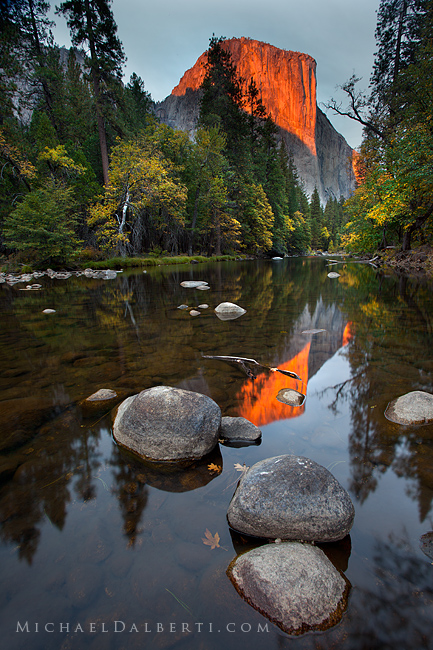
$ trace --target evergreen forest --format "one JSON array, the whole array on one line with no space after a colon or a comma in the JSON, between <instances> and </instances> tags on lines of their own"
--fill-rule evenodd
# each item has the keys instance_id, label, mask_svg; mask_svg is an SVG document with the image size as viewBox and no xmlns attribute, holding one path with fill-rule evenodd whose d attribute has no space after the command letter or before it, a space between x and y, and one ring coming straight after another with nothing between
<instances>
[{"instance_id":1,"label":"evergreen forest","mask_svg":"<svg viewBox=\"0 0 433 650\"><path fill-rule=\"evenodd\" d=\"M355 75L342 86L349 100L348 108L331 99L329 109L362 123L365 134L357 162L358 186L350 200L332 198L322 207L317 190L307 197L290 153L278 137L278 131L260 99L260 93L253 80L240 79L221 37L210 37L201 98L199 122L193 138L158 122L154 112L154 102L141 77L134 73L126 84L122 77L126 58L111 8L111 0L65 0L55 9L59 20L66 20L73 47L68 51L54 42L48 17L50 3L43 0L0 0L0 259L7 267L85 265L117 257L123 265L137 258L168 256L280 255L322 250L370 251L392 244L405 248L431 240L433 204L433 151L432 2L421 0L380 0L376 33L377 51L368 94L358 91Z\"/></svg>"}]
</instances>

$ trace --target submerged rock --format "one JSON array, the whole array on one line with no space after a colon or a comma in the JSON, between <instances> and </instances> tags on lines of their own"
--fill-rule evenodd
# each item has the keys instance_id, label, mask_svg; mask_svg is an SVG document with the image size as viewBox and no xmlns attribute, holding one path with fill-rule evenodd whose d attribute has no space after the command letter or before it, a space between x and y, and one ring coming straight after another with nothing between
<instances>
[{"instance_id":1,"label":"submerged rock","mask_svg":"<svg viewBox=\"0 0 433 650\"><path fill-rule=\"evenodd\" d=\"M252 466L242 479L229 506L227 514L229 524L234 530L257 537L320 542L330 542L340 540L348 534L352 526L354 517L354 507L348 493L328 470L310 459L298 456L283 455L261 461Z\"/></svg>"},{"instance_id":2,"label":"submerged rock","mask_svg":"<svg viewBox=\"0 0 433 650\"><path fill-rule=\"evenodd\" d=\"M423 391L413 391L404 395L389 403L385 412L385 417L389 420L396 423L406 425L423 424L427 424L433 421L433 395Z\"/></svg>"},{"instance_id":3,"label":"submerged rock","mask_svg":"<svg viewBox=\"0 0 433 650\"><path fill-rule=\"evenodd\" d=\"M246 310L235 304L230 302L223 302L218 305L215 309L215 313L220 320L233 320L241 316L246 313Z\"/></svg>"},{"instance_id":4,"label":"submerged rock","mask_svg":"<svg viewBox=\"0 0 433 650\"><path fill-rule=\"evenodd\" d=\"M287 633L299 634L315 630L324 630L337 624L346 608L349 584L318 547L292 542L277 544L268 544L252 550L237 557L230 565L227 572L236 589L247 602Z\"/></svg>"},{"instance_id":5,"label":"submerged rock","mask_svg":"<svg viewBox=\"0 0 433 650\"><path fill-rule=\"evenodd\" d=\"M221 418L221 411L218 405L208 396L190 391L164 386L156 386L124 400L118 409L113 428L113 436L119 444L146 459L164 461L197 460L210 452L217 445Z\"/></svg>"},{"instance_id":6,"label":"submerged rock","mask_svg":"<svg viewBox=\"0 0 433 650\"><path fill-rule=\"evenodd\" d=\"M100 389L81 402L80 405L85 416L92 416L101 411L108 410L114 407L116 400L120 401L121 398L116 391L109 389Z\"/></svg>"},{"instance_id":7,"label":"submerged rock","mask_svg":"<svg viewBox=\"0 0 433 650\"><path fill-rule=\"evenodd\" d=\"M232 444L235 446L242 446L246 444L256 443L261 440L262 432L258 427L243 417L231 417L227 416L222 418L220 432L220 438L222 442Z\"/></svg>"}]
</instances>

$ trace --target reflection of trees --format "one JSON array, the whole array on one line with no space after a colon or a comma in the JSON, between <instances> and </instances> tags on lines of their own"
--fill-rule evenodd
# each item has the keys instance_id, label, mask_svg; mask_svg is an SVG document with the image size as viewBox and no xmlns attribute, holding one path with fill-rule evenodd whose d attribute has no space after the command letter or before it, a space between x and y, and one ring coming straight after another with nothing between
<instances>
[{"instance_id":1,"label":"reflection of trees","mask_svg":"<svg viewBox=\"0 0 433 650\"><path fill-rule=\"evenodd\" d=\"M148 501L148 489L146 485L146 478L142 471L141 474L136 464L132 460L129 462L123 457L118 447L114 445L109 463L113 469L112 473L116 486L111 489L116 493L119 503L120 510L124 523L124 534L128 537L130 546L134 546L137 536L140 532L139 524Z\"/></svg>"},{"instance_id":2,"label":"reflection of trees","mask_svg":"<svg viewBox=\"0 0 433 650\"><path fill-rule=\"evenodd\" d=\"M336 411L343 400L351 404L351 431L349 439L349 451L352 471L351 490L362 503L376 489L380 475L390 466L399 475L412 480L411 497L419 503L420 517L423 521L431 508L431 489L433 481L430 444L421 444L423 429L412 427L402 427L386 421L384 414L387 403L397 396L413 390L432 389L431 372L425 372L423 364L432 345L431 315L428 309L428 287L418 280L385 278L360 265L353 265L344 271L341 278L347 289L342 308L355 324L356 335L347 347L347 355L352 371L352 379L334 388L335 396L330 408Z\"/></svg>"},{"instance_id":3,"label":"reflection of trees","mask_svg":"<svg viewBox=\"0 0 433 650\"><path fill-rule=\"evenodd\" d=\"M72 490L83 501L95 498L96 494L95 483L97 470L101 463L96 452L99 434L82 428L73 411L69 411L41 428L36 438L17 453L15 462L17 466L13 479L5 484L0 491L0 517L2 522L1 537L5 542L17 545L20 559L24 559L31 564L41 536L41 530L46 521L60 530L64 529L67 513L67 504L72 501Z\"/></svg>"},{"instance_id":4,"label":"reflection of trees","mask_svg":"<svg viewBox=\"0 0 433 650\"><path fill-rule=\"evenodd\" d=\"M368 648L431 648L431 624L433 613L433 605L432 568L427 559L422 557L413 550L406 539L390 538L387 543L377 542L372 567L375 577L375 587L373 591L358 587L357 594L352 600L350 617L348 642L351 649L355 650Z\"/></svg>"}]
</instances>

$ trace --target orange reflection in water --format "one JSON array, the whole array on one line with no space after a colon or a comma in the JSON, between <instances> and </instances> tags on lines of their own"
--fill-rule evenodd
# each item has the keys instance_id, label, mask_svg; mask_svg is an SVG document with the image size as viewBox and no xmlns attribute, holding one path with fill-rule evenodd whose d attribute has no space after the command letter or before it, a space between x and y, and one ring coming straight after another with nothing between
<instances>
[{"instance_id":1,"label":"orange reflection in water","mask_svg":"<svg viewBox=\"0 0 433 650\"><path fill-rule=\"evenodd\" d=\"M348 343L351 339L353 336L353 323L349 321L346 325L346 326L343 333L343 338L342 345L343 347L348 344Z\"/></svg>"},{"instance_id":2,"label":"orange reflection in water","mask_svg":"<svg viewBox=\"0 0 433 650\"><path fill-rule=\"evenodd\" d=\"M308 380L308 363L310 347L310 342L293 358L278 367L297 373L304 383L297 381L277 372L267 372L258 374L256 378L247 380L237 396L240 403L239 415L247 419L258 427L277 420L292 418L300 415L304 412L305 406L295 407L279 402L276 398L277 393L283 388L291 388L305 394Z\"/></svg>"}]
</instances>

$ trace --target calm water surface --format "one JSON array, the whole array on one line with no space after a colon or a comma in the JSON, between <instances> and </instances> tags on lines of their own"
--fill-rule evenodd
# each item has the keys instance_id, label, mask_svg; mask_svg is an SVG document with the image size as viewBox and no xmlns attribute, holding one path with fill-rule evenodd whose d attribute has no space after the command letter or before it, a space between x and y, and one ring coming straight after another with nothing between
<instances>
[{"instance_id":1,"label":"calm water surface","mask_svg":"<svg viewBox=\"0 0 433 650\"><path fill-rule=\"evenodd\" d=\"M21 291L25 284L0 285L0 449L0 563L0 616L2 647L53 650L154 648L270 648L319 649L432 648L433 598L433 426L404 427L388 421L383 414L389 401L411 390L433 391L433 287L425 281L396 276L385 277L370 267L352 262L329 267L326 258L190 265L119 274L117 280L107 281L75 277L65 280L40 279L41 291ZM225 515L239 476L234 464L252 465L259 460L286 453L306 456L328 468L349 492L357 510L350 538L321 547L352 584L348 605L341 621L328 631L290 637L241 599L225 573L235 555L260 543L230 532ZM79 403L100 388L115 389L121 399L160 384L195 390L213 397L225 415L242 415L258 425L263 433L261 445L237 448L220 445L210 456L186 469L162 471L120 451L111 437L112 413L86 411ZM235 355L252 357L264 364L294 370L303 378L303 386L283 375L262 371L253 381L232 363L203 359L201 355ZM233 301L248 310L239 320L220 321L212 310L222 301ZM303 407L291 407L276 400L277 392L286 387L304 390L308 396ZM209 291L181 288L180 282L191 279L208 281ZM203 543L206 530L221 537L217 549ZM182 303L194 308L207 303L197 318L178 308ZM331 269L341 274L336 280L326 277ZM53 315L42 314L45 308L56 309Z\"/></svg>"}]
</instances>

